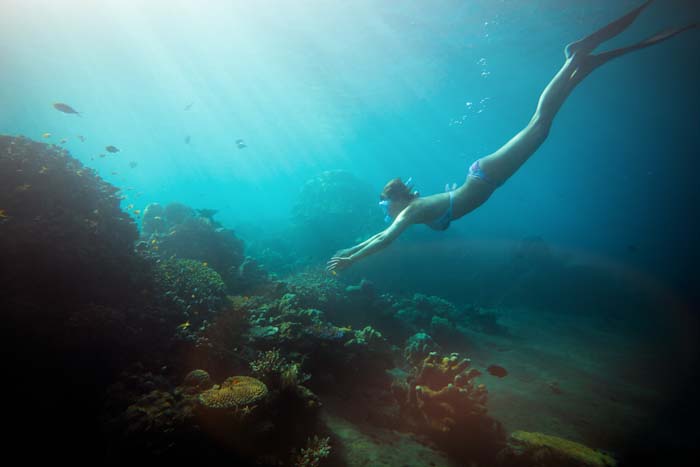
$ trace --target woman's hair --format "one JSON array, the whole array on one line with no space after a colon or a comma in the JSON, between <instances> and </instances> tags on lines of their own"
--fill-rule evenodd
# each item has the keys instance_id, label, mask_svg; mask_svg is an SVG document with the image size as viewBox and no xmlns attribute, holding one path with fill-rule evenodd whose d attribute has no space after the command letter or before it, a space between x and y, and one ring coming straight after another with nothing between
<instances>
[{"instance_id":1,"label":"woman's hair","mask_svg":"<svg viewBox=\"0 0 700 467\"><path fill-rule=\"evenodd\" d=\"M399 178L396 178L389 181L385 186L379 198L383 200L400 201L404 201L409 202L418 196L417 192L412 192L410 188Z\"/></svg>"}]
</instances>

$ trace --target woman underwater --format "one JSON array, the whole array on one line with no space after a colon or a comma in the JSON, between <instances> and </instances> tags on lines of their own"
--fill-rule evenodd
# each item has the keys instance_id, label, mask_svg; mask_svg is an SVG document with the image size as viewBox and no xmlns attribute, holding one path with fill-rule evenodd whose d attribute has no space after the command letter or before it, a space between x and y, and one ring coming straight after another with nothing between
<instances>
[{"instance_id":1,"label":"woman underwater","mask_svg":"<svg viewBox=\"0 0 700 467\"><path fill-rule=\"evenodd\" d=\"M599 45L623 32L653 0L648 0L642 5L590 35L565 47L565 63L541 94L535 113L526 127L495 152L474 162L469 168L465 182L459 187L448 192L421 197L398 178L388 182L380 195L380 204L385 208L388 221L394 220L388 228L359 244L348 249L338 251L327 263L327 270L333 272L344 269L356 262L386 247L412 224L425 224L434 230L446 230L453 220L459 219L483 204L493 192L518 170L546 139L555 116L567 97L578 84L595 69L610 60L632 51L644 48L661 42L698 25L694 24L662 32L630 46L596 54L592 53Z\"/></svg>"}]
</instances>

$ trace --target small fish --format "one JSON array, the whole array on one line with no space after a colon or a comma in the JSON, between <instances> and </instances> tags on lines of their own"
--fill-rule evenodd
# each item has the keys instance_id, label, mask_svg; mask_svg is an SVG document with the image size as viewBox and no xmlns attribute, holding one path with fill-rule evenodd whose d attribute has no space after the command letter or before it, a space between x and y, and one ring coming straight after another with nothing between
<instances>
[{"instance_id":1,"label":"small fish","mask_svg":"<svg viewBox=\"0 0 700 467\"><path fill-rule=\"evenodd\" d=\"M66 138L62 138L60 141L60 144L64 144L68 141L67 140Z\"/></svg>"},{"instance_id":2,"label":"small fish","mask_svg":"<svg viewBox=\"0 0 700 467\"><path fill-rule=\"evenodd\" d=\"M151 244L153 245L157 244L157 240L156 239L152 239L154 240L151 240Z\"/></svg>"},{"instance_id":3,"label":"small fish","mask_svg":"<svg viewBox=\"0 0 700 467\"><path fill-rule=\"evenodd\" d=\"M117 174L118 176L118 172L116 171L112 171L111 174L112 175L116 176Z\"/></svg>"},{"instance_id":4,"label":"small fish","mask_svg":"<svg viewBox=\"0 0 700 467\"><path fill-rule=\"evenodd\" d=\"M206 266L207 268L208 264L207 262L203 262L202 264L205 268Z\"/></svg>"},{"instance_id":5,"label":"small fish","mask_svg":"<svg viewBox=\"0 0 700 467\"><path fill-rule=\"evenodd\" d=\"M500 366L496 365L492 365L487 368L487 370L490 374L499 378L501 378L505 377L508 373L506 369Z\"/></svg>"},{"instance_id":6,"label":"small fish","mask_svg":"<svg viewBox=\"0 0 700 467\"><path fill-rule=\"evenodd\" d=\"M48 168L46 166L42 166L39 171L40 174L46 174L44 173L48 172Z\"/></svg>"},{"instance_id":7,"label":"small fish","mask_svg":"<svg viewBox=\"0 0 700 467\"><path fill-rule=\"evenodd\" d=\"M331 274L335 276L337 275L337 272L334 270L333 271L332 269Z\"/></svg>"},{"instance_id":8,"label":"small fish","mask_svg":"<svg viewBox=\"0 0 700 467\"><path fill-rule=\"evenodd\" d=\"M184 110L185 111L189 111L192 107L194 103L193 102L188 104L184 107L183 111Z\"/></svg>"},{"instance_id":9,"label":"small fish","mask_svg":"<svg viewBox=\"0 0 700 467\"><path fill-rule=\"evenodd\" d=\"M187 135L184 140L185 144L189 144L190 143L190 139L191 139L189 135Z\"/></svg>"},{"instance_id":10,"label":"small fish","mask_svg":"<svg viewBox=\"0 0 700 467\"><path fill-rule=\"evenodd\" d=\"M84 136L80 135L77 136L78 138L81 142L85 142L86 138Z\"/></svg>"},{"instance_id":11,"label":"small fish","mask_svg":"<svg viewBox=\"0 0 700 467\"><path fill-rule=\"evenodd\" d=\"M55 109L61 112L68 114L75 114L79 116L81 116L79 112L78 112L70 106L64 103L54 103L53 106Z\"/></svg>"},{"instance_id":12,"label":"small fish","mask_svg":"<svg viewBox=\"0 0 700 467\"><path fill-rule=\"evenodd\" d=\"M133 213L136 215L140 215L141 213L141 211L137 209L133 210Z\"/></svg>"},{"instance_id":13,"label":"small fish","mask_svg":"<svg viewBox=\"0 0 700 467\"><path fill-rule=\"evenodd\" d=\"M134 205L133 204L129 204L127 207L128 210L130 210L134 208Z\"/></svg>"},{"instance_id":14,"label":"small fish","mask_svg":"<svg viewBox=\"0 0 700 467\"><path fill-rule=\"evenodd\" d=\"M51 137L51 133L47 132L46 132L41 135L44 138L49 138Z\"/></svg>"},{"instance_id":15,"label":"small fish","mask_svg":"<svg viewBox=\"0 0 700 467\"><path fill-rule=\"evenodd\" d=\"M7 216L6 211L4 209L0 209L0 219L6 219L10 216Z\"/></svg>"},{"instance_id":16,"label":"small fish","mask_svg":"<svg viewBox=\"0 0 700 467\"><path fill-rule=\"evenodd\" d=\"M190 327L191 323L188 321L185 322L177 326L177 329L181 330L185 330Z\"/></svg>"},{"instance_id":17,"label":"small fish","mask_svg":"<svg viewBox=\"0 0 700 467\"><path fill-rule=\"evenodd\" d=\"M133 169L134 168L138 165L138 163L134 161L132 161L129 163L129 167Z\"/></svg>"},{"instance_id":18,"label":"small fish","mask_svg":"<svg viewBox=\"0 0 700 467\"><path fill-rule=\"evenodd\" d=\"M18 191L23 192L28 190L32 186L29 184L24 184L16 187L16 191Z\"/></svg>"},{"instance_id":19,"label":"small fish","mask_svg":"<svg viewBox=\"0 0 700 467\"><path fill-rule=\"evenodd\" d=\"M106 146L105 149L106 151L112 153L116 153L120 151L116 146L110 145L108 146Z\"/></svg>"},{"instance_id":20,"label":"small fish","mask_svg":"<svg viewBox=\"0 0 700 467\"><path fill-rule=\"evenodd\" d=\"M243 149L247 147L243 139L237 139L235 142L236 146L237 144L238 149Z\"/></svg>"}]
</instances>

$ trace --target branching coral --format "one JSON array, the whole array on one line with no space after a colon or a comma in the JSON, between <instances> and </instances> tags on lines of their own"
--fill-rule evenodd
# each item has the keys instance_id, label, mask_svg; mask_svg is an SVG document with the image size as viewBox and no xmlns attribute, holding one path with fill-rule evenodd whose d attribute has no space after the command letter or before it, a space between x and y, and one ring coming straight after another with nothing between
<instances>
[{"instance_id":1,"label":"branching coral","mask_svg":"<svg viewBox=\"0 0 700 467\"><path fill-rule=\"evenodd\" d=\"M262 353L256 360L250 363L251 369L256 376L272 387L284 389L291 388L299 385L308 380L310 376L301 372L301 366L297 363L288 363L285 358L281 356L279 349L273 349Z\"/></svg>"},{"instance_id":2,"label":"branching coral","mask_svg":"<svg viewBox=\"0 0 700 467\"><path fill-rule=\"evenodd\" d=\"M331 451L330 441L330 437L319 438L316 434L314 437L308 439L306 447L299 450L299 453L294 456L292 465L295 467L318 467L324 458L330 455Z\"/></svg>"},{"instance_id":3,"label":"branching coral","mask_svg":"<svg viewBox=\"0 0 700 467\"><path fill-rule=\"evenodd\" d=\"M263 380L270 380L273 376L281 374L286 365L286 361L281 355L278 349L273 349L262 353L256 360L254 360L250 363L251 369L257 377Z\"/></svg>"},{"instance_id":4,"label":"branching coral","mask_svg":"<svg viewBox=\"0 0 700 467\"><path fill-rule=\"evenodd\" d=\"M442 358L436 352L432 352L423 361L415 376L409 380L409 387L406 396L406 401L398 401L417 413L426 427L437 432L449 432L459 425L473 417L482 415L486 413L487 392L484 384L475 384L474 379L481 374L477 369L469 368L470 364L469 359L460 359L456 353Z\"/></svg>"}]
</instances>

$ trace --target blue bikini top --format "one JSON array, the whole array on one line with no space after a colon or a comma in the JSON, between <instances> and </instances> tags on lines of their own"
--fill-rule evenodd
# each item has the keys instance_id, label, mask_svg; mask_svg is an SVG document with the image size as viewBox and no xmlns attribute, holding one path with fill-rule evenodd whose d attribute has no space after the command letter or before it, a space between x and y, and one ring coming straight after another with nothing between
<instances>
[{"instance_id":1,"label":"blue bikini top","mask_svg":"<svg viewBox=\"0 0 700 467\"><path fill-rule=\"evenodd\" d=\"M425 224L432 229L440 231L446 230L449 226L451 222L452 218L453 204L454 192L453 190L449 192L449 206L443 215L429 223Z\"/></svg>"}]
</instances>

